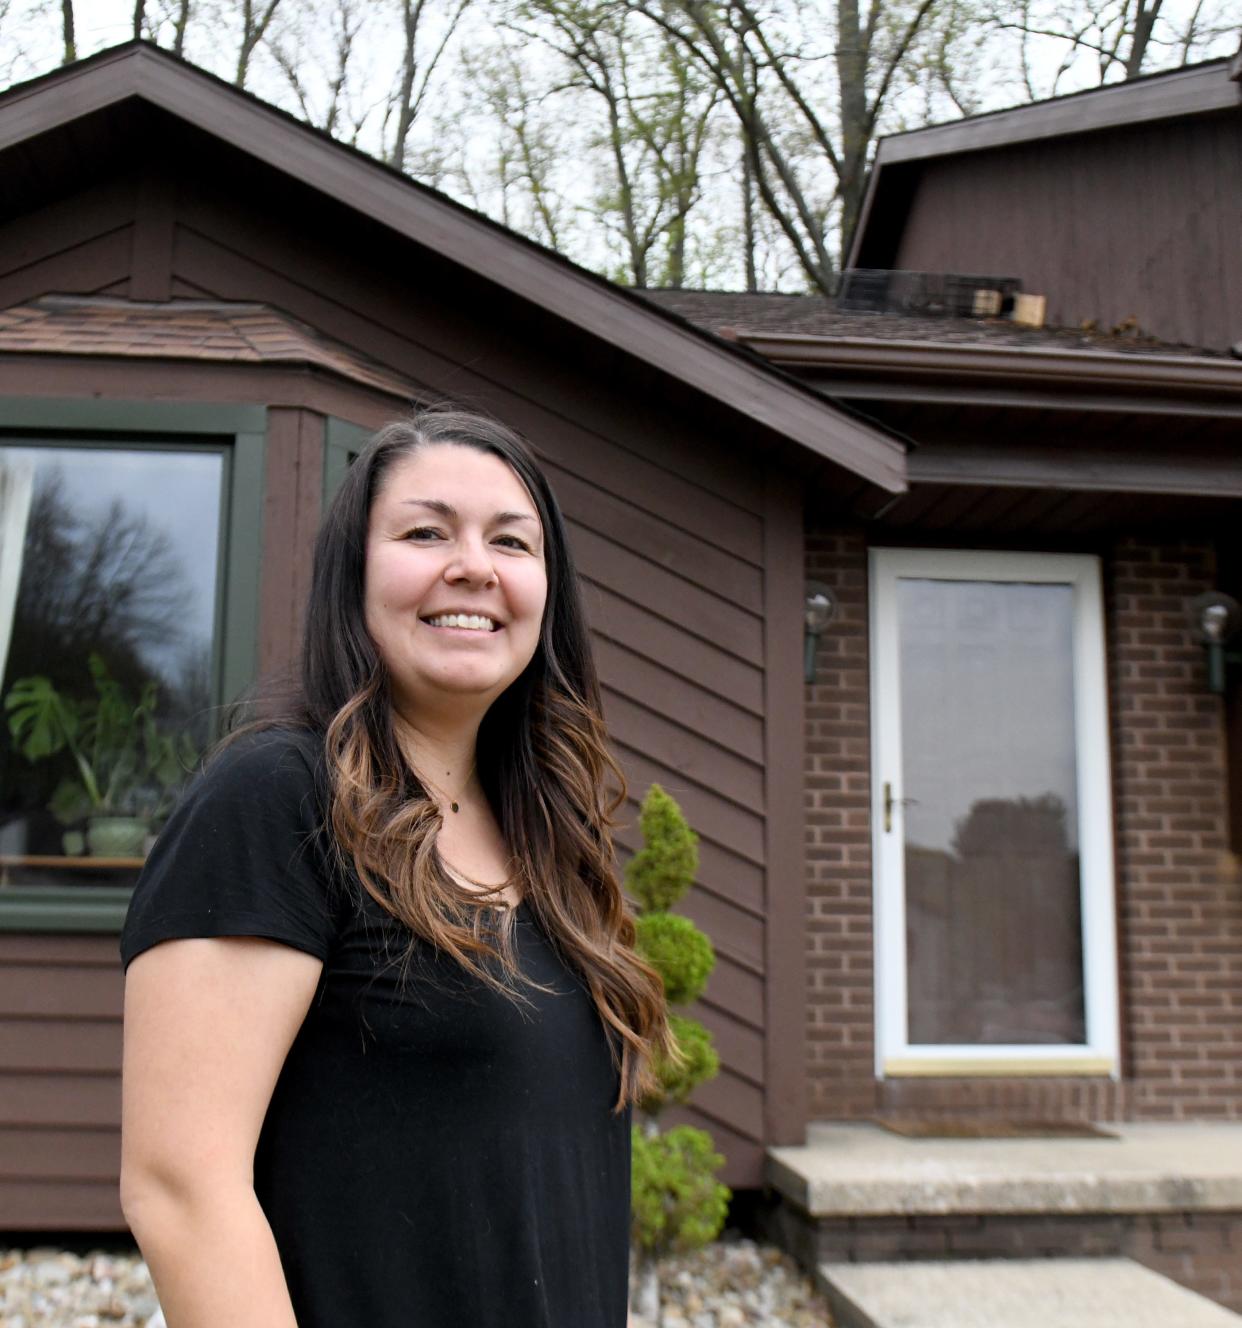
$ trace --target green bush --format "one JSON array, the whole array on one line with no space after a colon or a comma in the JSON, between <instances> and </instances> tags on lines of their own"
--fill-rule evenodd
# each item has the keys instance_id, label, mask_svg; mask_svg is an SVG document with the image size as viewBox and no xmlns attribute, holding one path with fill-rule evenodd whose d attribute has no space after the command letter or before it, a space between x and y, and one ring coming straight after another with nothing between
<instances>
[{"instance_id":1,"label":"green bush","mask_svg":"<svg viewBox=\"0 0 1242 1328\"><path fill-rule=\"evenodd\" d=\"M638 949L663 977L667 999L670 1004L683 1005L691 1003L702 994L715 963L714 951L710 941L689 919L679 915L653 912L636 918Z\"/></svg>"},{"instance_id":2,"label":"green bush","mask_svg":"<svg viewBox=\"0 0 1242 1328\"><path fill-rule=\"evenodd\" d=\"M682 1066L676 1066L663 1056L657 1057L654 1067L660 1086L657 1092L644 1099L640 1105L642 1110L653 1116L666 1106L685 1102L696 1087L715 1077L719 1070L719 1057L714 1047L710 1033L699 1022L671 1013L670 1024L678 1047L684 1058Z\"/></svg>"},{"instance_id":3,"label":"green bush","mask_svg":"<svg viewBox=\"0 0 1242 1328\"><path fill-rule=\"evenodd\" d=\"M634 1245L653 1257L695 1249L715 1239L724 1225L730 1191L714 1179L714 1173L724 1163L706 1132L687 1126L678 1126L665 1133L648 1136L636 1125L632 1137L632 1183L631 1234Z\"/></svg>"},{"instance_id":4,"label":"green bush","mask_svg":"<svg viewBox=\"0 0 1242 1328\"><path fill-rule=\"evenodd\" d=\"M652 784L644 798L640 815L640 825L645 847L637 852L625 866L625 883L645 912L665 911L683 897L693 883L698 869L698 836L691 830L675 800L658 784Z\"/></svg>"}]
</instances>

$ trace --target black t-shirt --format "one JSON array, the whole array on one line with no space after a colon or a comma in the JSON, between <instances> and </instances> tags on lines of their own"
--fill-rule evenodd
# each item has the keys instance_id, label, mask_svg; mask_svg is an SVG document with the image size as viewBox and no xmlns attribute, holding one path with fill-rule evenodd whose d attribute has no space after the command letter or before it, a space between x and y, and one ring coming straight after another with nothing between
<instances>
[{"instance_id":1,"label":"black t-shirt","mask_svg":"<svg viewBox=\"0 0 1242 1328\"><path fill-rule=\"evenodd\" d=\"M516 946L521 971L556 990L548 994L521 987L532 1004L518 1007L424 941L402 974L409 933L364 893L353 876L331 870L320 832L324 804L320 742L309 734L272 730L228 747L191 788L161 834L138 881L120 942L124 965L157 942L173 938L247 935L278 940L325 961L316 994L283 1066L262 1129L255 1160L255 1189L277 1241L299 1328L621 1328L626 1322L630 1185L630 1112L612 1113L620 1085L607 1036L584 984L553 948L526 903L514 915Z\"/></svg>"}]
</instances>

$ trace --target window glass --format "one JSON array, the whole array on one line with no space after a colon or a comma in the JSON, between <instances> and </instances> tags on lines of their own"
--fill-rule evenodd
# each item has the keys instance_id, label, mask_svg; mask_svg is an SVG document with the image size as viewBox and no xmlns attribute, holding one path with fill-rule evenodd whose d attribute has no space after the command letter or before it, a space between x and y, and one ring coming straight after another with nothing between
<instances>
[{"instance_id":1,"label":"window glass","mask_svg":"<svg viewBox=\"0 0 1242 1328\"><path fill-rule=\"evenodd\" d=\"M209 735L216 687L216 633L224 453L207 447L103 446L75 445L0 445L0 654L5 722L0 727L0 885L128 884Z\"/></svg>"},{"instance_id":2,"label":"window glass","mask_svg":"<svg viewBox=\"0 0 1242 1328\"><path fill-rule=\"evenodd\" d=\"M1073 668L1073 589L1070 585L902 578L899 583L901 710L903 757L909 1040L911 1044L1082 1044L1086 1037L1081 920L1076 726Z\"/></svg>"}]
</instances>

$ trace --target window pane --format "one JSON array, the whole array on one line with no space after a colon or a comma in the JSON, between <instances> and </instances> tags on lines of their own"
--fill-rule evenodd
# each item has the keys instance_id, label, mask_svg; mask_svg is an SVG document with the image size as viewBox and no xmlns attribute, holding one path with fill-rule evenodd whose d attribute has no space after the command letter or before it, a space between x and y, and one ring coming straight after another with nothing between
<instances>
[{"instance_id":1,"label":"window pane","mask_svg":"<svg viewBox=\"0 0 1242 1328\"><path fill-rule=\"evenodd\" d=\"M218 553L224 454L195 448L0 447L0 657L7 722L0 731L0 884L119 884L133 879L133 865L166 815L185 771L206 743L213 699Z\"/></svg>"},{"instance_id":2,"label":"window pane","mask_svg":"<svg viewBox=\"0 0 1242 1328\"><path fill-rule=\"evenodd\" d=\"M909 579L898 582L905 843L909 1039L912 1044L1082 1044L1085 1040L1073 679L1073 589L1069 585Z\"/></svg>"}]
</instances>

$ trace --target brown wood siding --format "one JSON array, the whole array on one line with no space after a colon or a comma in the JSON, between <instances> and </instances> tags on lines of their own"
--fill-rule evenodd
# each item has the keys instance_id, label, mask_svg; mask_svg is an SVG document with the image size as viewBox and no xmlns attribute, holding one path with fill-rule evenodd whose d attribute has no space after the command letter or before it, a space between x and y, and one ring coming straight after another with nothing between
<instances>
[{"instance_id":1,"label":"brown wood siding","mask_svg":"<svg viewBox=\"0 0 1242 1328\"><path fill-rule=\"evenodd\" d=\"M1236 112L1018 145L887 169L914 178L909 211L897 242L886 250L869 243L861 265L941 272L970 272L1020 277L1025 290L1048 295L1048 323L1072 328L1089 319L1106 331L1133 317L1143 331L1164 340L1221 350L1242 337L1242 112ZM877 195L876 209L887 206Z\"/></svg>"},{"instance_id":2,"label":"brown wood siding","mask_svg":"<svg viewBox=\"0 0 1242 1328\"><path fill-rule=\"evenodd\" d=\"M720 958L698 1013L716 1036L724 1067L683 1118L708 1127L727 1156L726 1179L735 1186L761 1184L764 1143L799 1135L804 1068L795 1042L776 1052L766 1039L773 1016L799 1023L800 877L791 864L801 842L801 772L795 760L769 784L769 767L800 728L801 499L795 485L765 479L781 441L683 390L600 342L593 344L429 255L294 187L274 188L264 173L196 138L178 156L195 160L195 173L168 190L133 181L92 186L109 229L102 237L74 216L73 200L48 204L65 234L11 272L0 262L0 305L50 292L98 291L266 302L400 372L426 390L493 410L531 437L563 505L596 649L610 730L631 787L617 839L623 858L638 847L637 803L654 780L678 799L701 838L701 879L683 907L713 938ZM386 411L361 393L335 412L309 393L329 391L321 376L240 367L76 362L32 366L0 359L0 390L174 398L255 399L256 386L289 409L270 411L260 647L265 667L287 660L295 638L322 461L322 413L341 413L376 424ZM35 1053L15 1046L11 1083L22 1079L34 1114L55 1085L71 1089L79 1132L115 1128L114 1031L92 1023L90 995L59 1011L57 989L121 983L111 940L87 979L75 970L34 980L41 1018L62 1020L60 1040L93 1067L68 1081L36 1066L16 1072ZM24 1226L83 1225L63 1218L80 1201L88 1225L103 1208L76 1184L93 1174L84 1155L68 1179L13 1178L11 1193ZM0 990L32 985L27 955L49 940L13 936L0 956ZM769 923L769 857L781 865L776 931ZM0 1120L14 1150L34 1123ZM42 214L17 220L33 245ZM769 1102L769 1081L779 1084L780 1103ZM0 1047L24 1043L21 1027ZM772 790L783 805L770 817ZM770 975L787 964L773 991Z\"/></svg>"},{"instance_id":3,"label":"brown wood siding","mask_svg":"<svg viewBox=\"0 0 1242 1328\"><path fill-rule=\"evenodd\" d=\"M296 649L310 584L311 555L322 499L324 476L325 419L321 415L305 410L273 408L268 413L258 656L260 673L267 673L288 664Z\"/></svg>"},{"instance_id":4,"label":"brown wood siding","mask_svg":"<svg viewBox=\"0 0 1242 1328\"><path fill-rule=\"evenodd\" d=\"M120 1159L120 1072L122 981L115 937L0 935L0 1211L9 1230L33 1227L112 1231L123 1226L117 1191Z\"/></svg>"}]
</instances>

